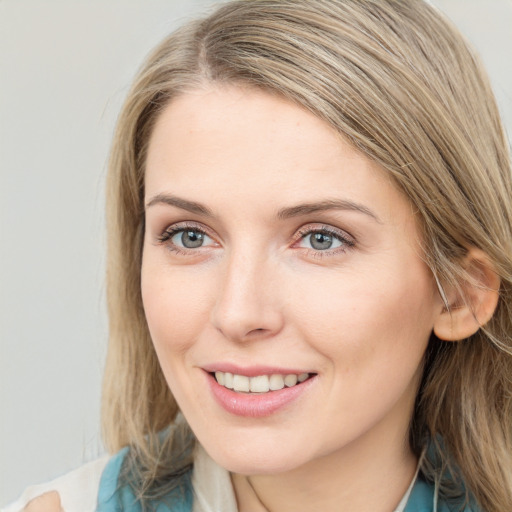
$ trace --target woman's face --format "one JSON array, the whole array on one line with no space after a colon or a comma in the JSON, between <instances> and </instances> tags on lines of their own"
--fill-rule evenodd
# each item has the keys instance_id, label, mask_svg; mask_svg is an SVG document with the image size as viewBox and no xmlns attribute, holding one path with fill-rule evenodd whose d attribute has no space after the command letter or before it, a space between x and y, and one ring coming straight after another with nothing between
<instances>
[{"instance_id":1,"label":"woman's face","mask_svg":"<svg viewBox=\"0 0 512 512\"><path fill-rule=\"evenodd\" d=\"M443 308L431 275L421 256L419 232L411 205L378 166L354 150L318 118L283 99L255 90L213 85L178 97L164 110L156 124L149 146L145 188L146 222L141 283L145 311L154 346L171 391L200 442L217 462L231 471L247 474L282 472L326 456L337 457L385 446L404 447L421 371L422 360L435 318Z\"/></svg>"}]
</instances>

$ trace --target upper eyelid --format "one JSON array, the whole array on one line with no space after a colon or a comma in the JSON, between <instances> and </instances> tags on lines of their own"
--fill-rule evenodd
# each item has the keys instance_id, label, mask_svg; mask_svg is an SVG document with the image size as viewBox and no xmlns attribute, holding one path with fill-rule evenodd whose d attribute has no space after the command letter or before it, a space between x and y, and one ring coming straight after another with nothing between
<instances>
[{"instance_id":1,"label":"upper eyelid","mask_svg":"<svg viewBox=\"0 0 512 512\"><path fill-rule=\"evenodd\" d=\"M214 241L218 239L211 232L208 228L204 226L199 223L188 221L182 221L168 225L156 235L156 239L161 243L168 243L174 235L182 231L189 230L193 230L198 231L206 235Z\"/></svg>"},{"instance_id":2,"label":"upper eyelid","mask_svg":"<svg viewBox=\"0 0 512 512\"><path fill-rule=\"evenodd\" d=\"M354 243L356 241L355 237L345 230L330 225L317 223L317 227L312 227L312 224L307 224L295 231L302 237L308 234L318 232L326 232L333 235L337 235L341 238Z\"/></svg>"},{"instance_id":3,"label":"upper eyelid","mask_svg":"<svg viewBox=\"0 0 512 512\"><path fill-rule=\"evenodd\" d=\"M208 235L208 236L212 236L213 231L207 227L201 224L194 221L183 221L174 223L167 226L161 233L172 232L177 232L188 229L192 230L196 230Z\"/></svg>"}]
</instances>

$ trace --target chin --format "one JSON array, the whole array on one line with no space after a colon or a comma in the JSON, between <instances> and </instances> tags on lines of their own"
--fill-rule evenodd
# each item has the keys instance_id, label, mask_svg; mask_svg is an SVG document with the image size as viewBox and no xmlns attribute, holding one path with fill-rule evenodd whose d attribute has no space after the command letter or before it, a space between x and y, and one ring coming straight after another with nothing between
<instances>
[{"instance_id":1,"label":"chin","mask_svg":"<svg viewBox=\"0 0 512 512\"><path fill-rule=\"evenodd\" d=\"M286 443L280 442L278 447L275 443L267 443L257 442L249 444L244 444L229 442L224 445L207 443L200 443L216 463L230 472L245 475L277 474L290 471L306 463L309 459L308 455L302 451L293 447ZM286 447L285 451L281 450Z\"/></svg>"}]
</instances>

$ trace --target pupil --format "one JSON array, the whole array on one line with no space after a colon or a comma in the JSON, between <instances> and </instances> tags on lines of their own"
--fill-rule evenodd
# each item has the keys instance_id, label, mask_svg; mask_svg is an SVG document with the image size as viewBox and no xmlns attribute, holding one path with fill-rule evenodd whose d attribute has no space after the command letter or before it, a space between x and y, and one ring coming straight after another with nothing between
<instances>
[{"instance_id":1,"label":"pupil","mask_svg":"<svg viewBox=\"0 0 512 512\"><path fill-rule=\"evenodd\" d=\"M203 243L204 237L202 233L193 231L185 231L182 235L182 242L184 247L189 248L195 248L200 247Z\"/></svg>"},{"instance_id":2,"label":"pupil","mask_svg":"<svg viewBox=\"0 0 512 512\"><path fill-rule=\"evenodd\" d=\"M324 250L329 249L332 245L332 236L321 233L316 233L311 236L311 246L315 249L320 250Z\"/></svg>"}]
</instances>

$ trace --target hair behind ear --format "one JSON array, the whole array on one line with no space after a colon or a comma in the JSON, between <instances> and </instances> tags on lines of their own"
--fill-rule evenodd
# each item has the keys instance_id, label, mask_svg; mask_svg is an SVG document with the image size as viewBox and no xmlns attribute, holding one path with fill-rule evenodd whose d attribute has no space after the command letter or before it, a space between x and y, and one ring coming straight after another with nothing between
<instances>
[{"instance_id":1,"label":"hair behind ear","mask_svg":"<svg viewBox=\"0 0 512 512\"><path fill-rule=\"evenodd\" d=\"M469 249L463 259L457 281L445 286L441 293L446 307L439 313L428 349L424 375L417 401L411 440L417 450L424 441L423 435L428 434L440 457L435 460L425 459L422 469L427 478L434 481L447 471L454 478L440 481L440 492L447 498L465 496L470 501L475 499L484 510L510 510L510 491L512 487L512 396L511 392L512 359L510 323L511 309L511 280L507 274L501 277L491 258L483 251L474 247ZM488 475L494 475L490 482Z\"/></svg>"},{"instance_id":2,"label":"hair behind ear","mask_svg":"<svg viewBox=\"0 0 512 512\"><path fill-rule=\"evenodd\" d=\"M467 495L468 499L475 498L483 510L508 510L511 503L504 491L512 490L512 474L510 470L512 459L512 432L510 428L510 419L512 415L512 400L509 393L512 370L512 358L492 344L484 332L485 327L466 340L456 343L447 343L432 337L429 348L430 364L421 387L416 407L415 419L416 435L422 430L436 446L440 459L426 460L422 469L428 480L437 481L445 472L459 478L440 481L440 492L447 498ZM424 441L422 436L412 440L418 450ZM483 484L487 493L478 492ZM485 475L494 475L490 482Z\"/></svg>"}]
</instances>

